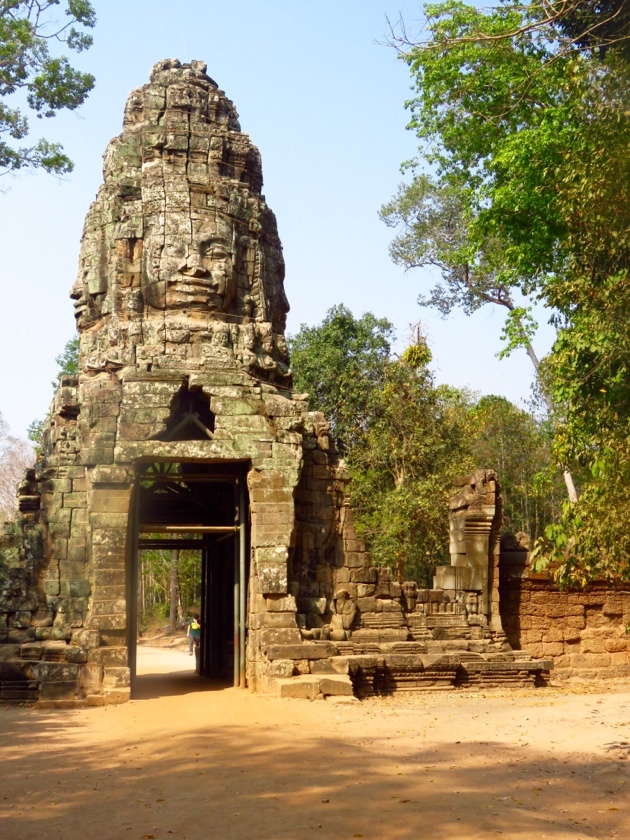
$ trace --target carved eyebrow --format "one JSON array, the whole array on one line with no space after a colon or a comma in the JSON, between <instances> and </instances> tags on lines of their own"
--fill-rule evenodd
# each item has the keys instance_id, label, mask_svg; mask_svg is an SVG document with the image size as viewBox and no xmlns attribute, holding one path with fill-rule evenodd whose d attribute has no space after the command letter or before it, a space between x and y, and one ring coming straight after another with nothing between
<instances>
[{"instance_id":1,"label":"carved eyebrow","mask_svg":"<svg viewBox=\"0 0 630 840\"><path fill-rule=\"evenodd\" d=\"M220 242L212 241L208 241L210 242L203 243L201 247L204 251L208 251L215 250L223 252L227 254L230 253L230 248L225 244Z\"/></svg>"}]
</instances>

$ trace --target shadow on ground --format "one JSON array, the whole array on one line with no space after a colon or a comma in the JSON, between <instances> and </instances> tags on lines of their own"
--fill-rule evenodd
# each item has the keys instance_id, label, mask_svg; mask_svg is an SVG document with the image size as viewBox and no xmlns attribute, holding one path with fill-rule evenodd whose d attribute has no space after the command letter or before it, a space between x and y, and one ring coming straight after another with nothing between
<instances>
[{"instance_id":1,"label":"shadow on ground","mask_svg":"<svg viewBox=\"0 0 630 840\"><path fill-rule=\"evenodd\" d=\"M146 700L172 696L183 696L191 693L219 691L231 687L232 682L228 680L207 679L199 676L194 672L178 672L170 674L143 674L134 678L132 692L132 700Z\"/></svg>"},{"instance_id":2,"label":"shadow on ground","mask_svg":"<svg viewBox=\"0 0 630 840\"><path fill-rule=\"evenodd\" d=\"M347 721L331 732L340 708L322 703L331 725L315 730L301 710L303 701L244 700L237 690L229 689L221 699L231 709L228 722L217 719L220 706L212 697L171 701L161 725L144 728L142 722L149 709L162 709L165 701L137 702L118 707L53 714L19 709L0 711L0 741L3 751L0 817L6 839L61 838L65 840L175 839L180 840L268 840L305 838L414 840L428 836L437 840L475 840L500 834L521 840L542 837L552 840L628 837L626 763L600 758L549 757L518 745L495 741L417 745L411 735L365 716L364 706L343 709ZM167 678L160 688L152 677L142 677L143 696L156 698L165 693L185 693L190 676ZM116 734L103 741L104 719ZM172 717L183 716L177 723L189 729L177 733ZM208 683L205 690L213 692L219 687ZM365 717L365 728L356 727Z\"/></svg>"}]
</instances>

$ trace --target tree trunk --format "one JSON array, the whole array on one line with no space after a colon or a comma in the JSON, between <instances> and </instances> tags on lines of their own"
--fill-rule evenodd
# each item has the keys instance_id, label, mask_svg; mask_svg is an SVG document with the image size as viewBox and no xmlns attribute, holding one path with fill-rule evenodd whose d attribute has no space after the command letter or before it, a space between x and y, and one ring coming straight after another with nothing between
<instances>
[{"instance_id":1,"label":"tree trunk","mask_svg":"<svg viewBox=\"0 0 630 840\"><path fill-rule=\"evenodd\" d=\"M528 355L534 366L537 376L539 376L540 370L540 363L538 358L528 337L524 328L519 319L518 323L522 333L525 348ZM573 503L578 502L578 496L572 476L568 468L563 469L563 475L569 499ZM541 385L541 392L550 415L553 417L553 405L551 400L543 387Z\"/></svg>"},{"instance_id":2,"label":"tree trunk","mask_svg":"<svg viewBox=\"0 0 630 840\"><path fill-rule=\"evenodd\" d=\"M170 602L169 625L169 632L176 633L177 611L177 603L179 550L173 549L170 573Z\"/></svg>"}]
</instances>

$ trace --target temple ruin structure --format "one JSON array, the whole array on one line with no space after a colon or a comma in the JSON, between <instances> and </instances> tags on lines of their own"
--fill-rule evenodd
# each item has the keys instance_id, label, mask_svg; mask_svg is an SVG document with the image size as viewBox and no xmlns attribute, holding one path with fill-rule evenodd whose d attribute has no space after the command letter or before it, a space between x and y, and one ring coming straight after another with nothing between
<instances>
[{"instance_id":1,"label":"temple ruin structure","mask_svg":"<svg viewBox=\"0 0 630 840\"><path fill-rule=\"evenodd\" d=\"M202 552L203 578L201 673L206 676L231 673L235 684L287 696L368 695L402 689L452 688L457 685L532 684L551 664L511 650L500 623L497 574L500 491L495 474L481 469L463 481L450 506L452 565L437 569L434 590L394 580L389 569L373 567L355 530L346 492L348 475L335 451L326 417L309 409L306 396L293 392L285 336L284 262L275 219L263 196L260 154L240 127L236 110L199 61L164 60L153 67L149 83L130 93L122 133L110 143L104 157L104 181L86 219L73 298L80 339L79 374L62 378L45 425L39 459L19 487L19 516L0 538L5 567L0 580L0 701L35 701L50 706L123 702L133 690L137 620L138 554L144 547L194 548Z\"/></svg>"}]
</instances>

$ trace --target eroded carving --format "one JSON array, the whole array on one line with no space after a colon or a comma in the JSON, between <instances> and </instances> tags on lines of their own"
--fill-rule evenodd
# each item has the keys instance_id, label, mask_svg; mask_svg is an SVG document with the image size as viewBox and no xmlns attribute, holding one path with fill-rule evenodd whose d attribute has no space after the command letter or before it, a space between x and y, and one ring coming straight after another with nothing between
<instances>
[{"instance_id":1,"label":"eroded carving","mask_svg":"<svg viewBox=\"0 0 630 840\"><path fill-rule=\"evenodd\" d=\"M202 61L185 65L171 59L154 66L149 84L130 93L122 133L110 143L104 157L104 183L86 218L77 279L72 289L77 326L86 339L82 343L82 370L95 372L140 363L151 368L174 366L167 357L196 358L200 344L232 350L250 374L285 386L291 383L284 333L288 304L284 291L284 262L274 216L261 194L262 180L259 152L240 128L235 108L205 71ZM155 341L154 335L175 319L189 331L187 342L171 342L166 335ZM215 331L217 322L227 323L229 331Z\"/></svg>"}]
</instances>

